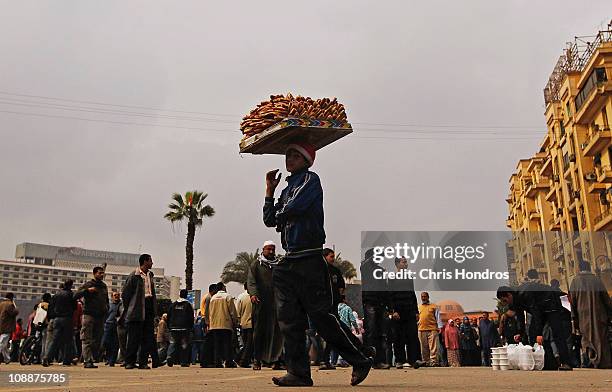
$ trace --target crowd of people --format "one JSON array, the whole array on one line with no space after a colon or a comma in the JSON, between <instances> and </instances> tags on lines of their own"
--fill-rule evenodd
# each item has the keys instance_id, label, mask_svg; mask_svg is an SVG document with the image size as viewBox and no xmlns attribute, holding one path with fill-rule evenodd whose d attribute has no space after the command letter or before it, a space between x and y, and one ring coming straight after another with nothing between
<instances>
[{"instance_id":1,"label":"crowd of people","mask_svg":"<svg viewBox=\"0 0 612 392\"><path fill-rule=\"evenodd\" d=\"M187 290L180 290L179 299L171 304L166 313L158 315L149 255L141 255L139 268L126 279L123 292L107 293L102 266L93 269L93 279L74 291L70 280L65 281L54 295L45 294L23 324L10 292L0 304L0 353L4 362L19 361L20 349L28 336L41 335L40 350L29 361L49 366L56 361L67 367L82 361L84 368L94 368L102 361L109 367L119 364L127 369L147 369L167 365L261 369L265 367L285 369L283 338L280 330L273 287L272 272L276 258L274 242L266 241L258 260L251 265L243 292L235 298L228 294L224 282L211 284L198 310L187 299ZM605 323L610 304L600 280L589 271L588 263L581 263L582 272L575 278L570 291L572 312L563 307L560 299L565 295L554 281L552 285L546 285L537 280L537 272L530 271L524 283L515 288L501 287L497 292L503 311L496 320L491 320L487 311L477 318L455 317L443 322L439 307L430 300L429 293L422 292L418 303L415 290L362 291L364 319L346 303L344 278L334 263L334 250L325 249L323 253L327 262L335 318L344 325L361 347L372 347L373 368L381 369L429 366L491 366L491 347L514 343L543 344L547 354L546 368L567 370L576 367L611 368L610 345ZM332 345L328 344L309 319L304 345L312 366L325 370L351 366ZM406 259L396 259L397 270L406 268Z\"/></svg>"},{"instance_id":2,"label":"crowd of people","mask_svg":"<svg viewBox=\"0 0 612 392\"><path fill-rule=\"evenodd\" d=\"M105 284L103 267L93 268L93 279L74 291L72 280L65 281L54 295L45 294L23 326L17 319L19 311L10 292L0 304L0 352L5 362L23 356L24 347L31 349L26 362L49 366L57 362L69 367L81 360L85 369L97 368L102 361L110 367L120 364L126 369L148 369L162 366L247 367L259 372L263 367L288 370L284 376L272 378L273 383L280 386L312 386L311 365L328 370L352 365L350 385L360 384L373 369L431 366L490 366L491 348L507 343L541 344L545 348L547 369L569 370L577 366L612 368L612 356L610 352L612 305L602 282L583 260L567 294L559 291L558 282L540 283L537 271L529 271L526 281L517 287L500 287L497 292L498 306L497 321L491 320L487 312L477 319L457 318L443 322L439 308L424 291L418 302L412 281L379 281L370 288L366 279L383 267L374 261L372 250L367 251L361 264L363 320L347 302L343 275L334 264L334 250L322 247L326 240L323 225L323 193L319 177L310 170L315 158L315 147L306 143L294 143L286 148L285 167L291 174L277 201L273 198L281 177L277 169L266 173L266 191L263 209L263 223L280 233L284 256L276 258L276 245L271 241L265 242L257 261L250 265L243 292L236 299L229 294L223 282L211 284L198 309L187 300L187 290L183 290L165 313L160 314L153 281L152 257L146 253L140 256L139 265L127 278L120 293L109 293ZM394 265L398 272L407 268L407 259L397 258ZM571 311L563 307L561 298L568 295ZM33 335L37 344L27 343Z\"/></svg>"}]
</instances>

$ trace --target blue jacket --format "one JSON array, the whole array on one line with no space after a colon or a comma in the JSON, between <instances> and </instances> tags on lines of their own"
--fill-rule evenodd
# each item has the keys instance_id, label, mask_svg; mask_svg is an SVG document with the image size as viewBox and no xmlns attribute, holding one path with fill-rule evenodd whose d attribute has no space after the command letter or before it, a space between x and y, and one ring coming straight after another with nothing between
<instances>
[{"instance_id":1,"label":"blue jacket","mask_svg":"<svg viewBox=\"0 0 612 392\"><path fill-rule=\"evenodd\" d=\"M288 253L309 249L321 248L325 242L323 202L323 193L319 177L315 173L305 170L295 173L286 178L288 185L282 190L278 203L274 204L274 197L266 197L263 209L263 220L265 225L269 227L276 227L277 232L281 233L282 248Z\"/></svg>"}]
</instances>

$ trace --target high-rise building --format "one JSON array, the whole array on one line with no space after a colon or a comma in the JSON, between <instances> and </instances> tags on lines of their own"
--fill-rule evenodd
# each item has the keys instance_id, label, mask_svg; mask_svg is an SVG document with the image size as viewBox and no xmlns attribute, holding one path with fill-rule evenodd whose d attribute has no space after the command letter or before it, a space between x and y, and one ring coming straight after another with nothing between
<instances>
[{"instance_id":1,"label":"high-rise building","mask_svg":"<svg viewBox=\"0 0 612 392\"><path fill-rule=\"evenodd\" d=\"M541 279L548 282L556 278L566 290L577 272L579 260L589 261L593 271L603 279L608 290L612 291L612 162L612 133L610 129L610 115L612 111L612 26L608 24L608 29L589 37L577 37L567 48L559 59L544 90L545 112L547 131L536 154L528 159L521 159L510 179L510 193L508 197L509 215L506 224L514 233L513 249L514 261L511 265L519 282L525 277L527 270L534 268L538 270Z\"/></svg>"},{"instance_id":2,"label":"high-rise building","mask_svg":"<svg viewBox=\"0 0 612 392\"><path fill-rule=\"evenodd\" d=\"M45 292L55 293L62 282L68 279L73 279L75 288L93 278L93 267L106 265L106 274L105 279L109 292L120 291L127 276L139 266L138 254L91 250L74 247L65 247L28 243L23 243L16 246L15 261L0 260L0 293L12 292L16 295L17 303L28 306L39 301ZM153 267L155 288L158 296L177 300L180 287L180 278L172 276L166 276L163 268Z\"/></svg>"}]
</instances>

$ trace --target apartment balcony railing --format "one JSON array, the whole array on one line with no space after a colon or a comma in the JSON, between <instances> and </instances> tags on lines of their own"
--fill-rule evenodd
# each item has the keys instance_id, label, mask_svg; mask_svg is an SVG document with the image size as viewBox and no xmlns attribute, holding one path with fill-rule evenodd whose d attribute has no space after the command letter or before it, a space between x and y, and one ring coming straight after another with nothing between
<instances>
[{"instance_id":1,"label":"apartment balcony railing","mask_svg":"<svg viewBox=\"0 0 612 392\"><path fill-rule=\"evenodd\" d=\"M610 165L603 165L599 166L595 166L595 172L597 176L597 181L603 183L612 183L612 169Z\"/></svg>"},{"instance_id":2,"label":"apartment balcony railing","mask_svg":"<svg viewBox=\"0 0 612 392\"><path fill-rule=\"evenodd\" d=\"M587 137L583 151L585 156L593 156L605 149L609 145L612 140L612 132L609 128L605 128L593 127Z\"/></svg>"}]
</instances>

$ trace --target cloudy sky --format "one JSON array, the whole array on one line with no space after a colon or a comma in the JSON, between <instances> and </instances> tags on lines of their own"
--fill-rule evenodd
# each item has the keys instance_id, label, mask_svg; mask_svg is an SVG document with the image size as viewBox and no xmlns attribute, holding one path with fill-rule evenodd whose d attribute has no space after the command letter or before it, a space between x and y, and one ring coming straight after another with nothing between
<instances>
[{"instance_id":1,"label":"cloudy sky","mask_svg":"<svg viewBox=\"0 0 612 392\"><path fill-rule=\"evenodd\" d=\"M566 41L577 35L591 34L610 20L609 1L589 1L589 8L577 1L433 1L235 2L75 1L4 1L0 18L0 185L0 259L13 259L16 244L24 241L116 251L152 253L157 266L165 267L168 273L182 276L184 268L184 232L161 219L173 192L200 189L217 212L197 235L195 247L195 286L204 287L217 279L223 265L239 251L254 251L265 239L277 239L277 233L261 224L265 171L284 166L280 156L238 155L240 117L270 94L290 92L314 97L335 96L344 103L355 134L320 151L313 169L321 175L325 193L327 239L342 255L358 264L361 230L505 230L507 182L519 158L533 154L545 131L542 89ZM491 306L489 302L466 296L465 307Z\"/></svg>"}]
</instances>

